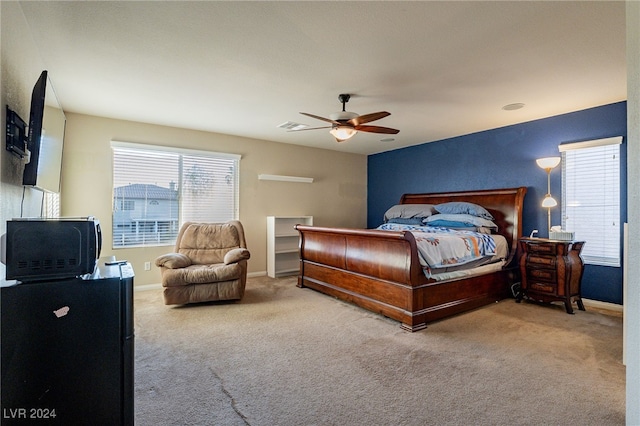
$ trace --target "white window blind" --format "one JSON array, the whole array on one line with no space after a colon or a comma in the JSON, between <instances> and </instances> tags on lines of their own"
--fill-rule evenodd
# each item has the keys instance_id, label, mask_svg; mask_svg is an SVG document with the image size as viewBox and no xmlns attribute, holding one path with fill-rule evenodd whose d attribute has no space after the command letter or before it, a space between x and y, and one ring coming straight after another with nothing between
<instances>
[{"instance_id":1,"label":"white window blind","mask_svg":"<svg viewBox=\"0 0 640 426\"><path fill-rule=\"evenodd\" d=\"M586 263L609 266L620 266L620 236L621 232L620 215L620 147L622 136L604 139L560 145L562 156L562 223L563 229L575 232L575 239L586 242L581 255Z\"/></svg>"},{"instance_id":2,"label":"white window blind","mask_svg":"<svg viewBox=\"0 0 640 426\"><path fill-rule=\"evenodd\" d=\"M43 192L43 196L42 215L47 218L60 218L60 193Z\"/></svg>"},{"instance_id":3,"label":"white window blind","mask_svg":"<svg viewBox=\"0 0 640 426\"><path fill-rule=\"evenodd\" d=\"M113 160L113 248L174 244L181 224L188 221L221 222L238 219L238 181L240 155L141 145L121 142L112 142Z\"/></svg>"}]
</instances>

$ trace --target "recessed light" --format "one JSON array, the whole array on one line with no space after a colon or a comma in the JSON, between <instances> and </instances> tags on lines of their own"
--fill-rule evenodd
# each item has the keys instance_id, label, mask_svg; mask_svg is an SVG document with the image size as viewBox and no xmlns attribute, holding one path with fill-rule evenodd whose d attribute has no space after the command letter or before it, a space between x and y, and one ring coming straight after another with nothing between
<instances>
[{"instance_id":1,"label":"recessed light","mask_svg":"<svg viewBox=\"0 0 640 426\"><path fill-rule=\"evenodd\" d=\"M385 138L383 139L379 140L382 142L392 142L396 140L393 138Z\"/></svg>"},{"instance_id":2,"label":"recessed light","mask_svg":"<svg viewBox=\"0 0 640 426\"><path fill-rule=\"evenodd\" d=\"M511 103L513 104L508 104L502 107L503 110L507 111L511 111L520 109L524 107L526 105L523 103Z\"/></svg>"}]
</instances>

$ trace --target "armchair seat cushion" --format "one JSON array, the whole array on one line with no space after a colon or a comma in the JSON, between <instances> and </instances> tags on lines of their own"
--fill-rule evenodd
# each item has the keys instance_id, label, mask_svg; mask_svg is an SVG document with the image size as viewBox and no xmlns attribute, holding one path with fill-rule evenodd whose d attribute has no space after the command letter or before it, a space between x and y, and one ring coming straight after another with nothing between
<instances>
[{"instance_id":1,"label":"armchair seat cushion","mask_svg":"<svg viewBox=\"0 0 640 426\"><path fill-rule=\"evenodd\" d=\"M215 283L225 281L229 281L239 279L243 272L241 265L237 263L227 265L223 264L197 265L191 265L183 268L166 270L163 276L163 287L176 287L197 284Z\"/></svg>"}]
</instances>

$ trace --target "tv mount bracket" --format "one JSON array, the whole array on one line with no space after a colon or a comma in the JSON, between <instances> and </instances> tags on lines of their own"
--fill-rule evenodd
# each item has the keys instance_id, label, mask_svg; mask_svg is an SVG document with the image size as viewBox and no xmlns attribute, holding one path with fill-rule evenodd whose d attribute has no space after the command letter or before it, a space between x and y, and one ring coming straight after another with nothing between
<instances>
[{"instance_id":1,"label":"tv mount bracket","mask_svg":"<svg viewBox=\"0 0 640 426\"><path fill-rule=\"evenodd\" d=\"M10 109L8 105L6 105L6 150L22 158L27 157L27 147L26 124L22 118L14 111Z\"/></svg>"}]
</instances>

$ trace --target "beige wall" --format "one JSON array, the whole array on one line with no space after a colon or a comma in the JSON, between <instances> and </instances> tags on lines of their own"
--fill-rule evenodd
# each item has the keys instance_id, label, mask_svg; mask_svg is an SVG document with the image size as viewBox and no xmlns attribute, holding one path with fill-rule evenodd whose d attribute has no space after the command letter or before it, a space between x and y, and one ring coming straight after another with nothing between
<instances>
[{"instance_id":1,"label":"beige wall","mask_svg":"<svg viewBox=\"0 0 640 426\"><path fill-rule=\"evenodd\" d=\"M68 113L63 160L62 194L62 216L83 216L92 215L98 218L102 226L104 239L102 255L112 255L132 262L136 275L136 285L160 283L159 271L154 266L151 271L144 271L144 262L152 262L159 255L171 250L172 246L113 250L111 244L112 168L110 142L114 140L238 154L242 156L240 163L240 219L244 226L248 245L252 255L249 264L249 274L264 274L266 270L266 217L270 215L314 215L314 224L323 226L366 227L366 156L218 134ZM315 180L310 184L257 180L261 173L311 177ZM326 143L335 143L328 138Z\"/></svg>"},{"instance_id":2,"label":"beige wall","mask_svg":"<svg viewBox=\"0 0 640 426\"><path fill-rule=\"evenodd\" d=\"M243 223L252 257L248 264L250 274L263 274L266 270L266 215L313 215L316 225L355 227L366 227L366 156L340 153L336 151L315 149L231 136L74 114L67 111L67 128L64 153L61 196L63 216L96 216L101 222L104 234L103 255L113 255L131 262L136 274L136 286L160 283L158 270L144 271L144 262L154 260L157 255L167 252L171 247L111 250L111 140L172 146L240 154L240 219ZM24 119L28 121L31 90L42 70L47 69L29 31L18 2L0 2L1 40L0 97L2 101L2 129L6 124L6 103ZM39 217L42 197L41 191L21 187L24 164L20 159L1 148L0 156L0 235L6 231L6 221L14 217ZM314 177L313 184L259 181L256 176L263 173ZM0 279L5 279L4 265L0 264ZM49 70L51 79L55 85L55 70ZM57 93L63 101L64 93ZM327 137L327 144L335 143Z\"/></svg>"}]
</instances>

